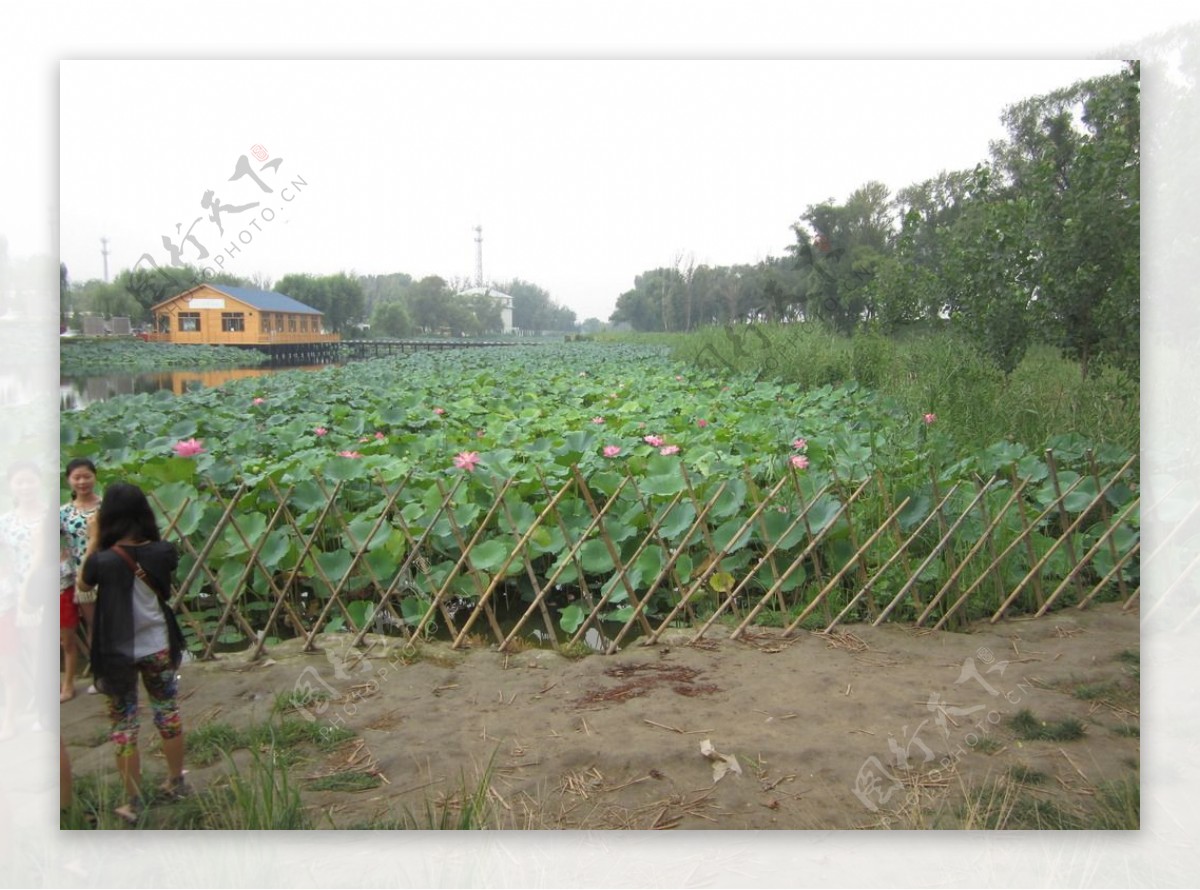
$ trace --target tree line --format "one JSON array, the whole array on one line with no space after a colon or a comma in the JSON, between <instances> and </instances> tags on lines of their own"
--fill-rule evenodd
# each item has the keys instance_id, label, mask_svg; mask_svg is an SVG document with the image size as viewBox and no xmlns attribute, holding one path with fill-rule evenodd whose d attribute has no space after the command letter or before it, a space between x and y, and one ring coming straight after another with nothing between
<instances>
[{"instance_id":1,"label":"tree line","mask_svg":"<svg viewBox=\"0 0 1200 890\"><path fill-rule=\"evenodd\" d=\"M150 307L202 283L280 292L324 313L325 330L353 335L365 326L378 336L399 337L428 334L483 335L498 333L504 329L498 301L487 295L462 293L470 284L461 279L451 283L435 275L416 280L406 273L356 276L342 272L332 275L287 274L274 283L262 276L243 278L224 272L208 277L192 266L167 266L151 269L122 270L110 284L93 279L81 284L70 283L67 266L60 264L60 296L64 326L75 312L89 312L106 317L125 316L137 323L151 322ZM513 297L513 327L523 331L573 331L576 327L575 312L557 303L543 287L518 279L496 284L493 288Z\"/></svg>"},{"instance_id":2,"label":"tree line","mask_svg":"<svg viewBox=\"0 0 1200 890\"><path fill-rule=\"evenodd\" d=\"M710 267L683 261L637 275L633 288L620 296L610 320L643 331L684 331L711 324L757 321L818 321L846 335L869 325L892 333L918 323L948 325L966 332L1006 373L1014 368L1034 340L1051 343L1079 362L1084 377L1096 360L1137 371L1139 348L1140 103L1138 63L1130 61L1119 74L1090 79L1010 106L1001 115L1008 137L992 144L989 158L970 170L950 171L891 193L885 184L870 180L840 203L832 199L808 207L791 227L793 239L780 255L752 265Z\"/></svg>"}]
</instances>

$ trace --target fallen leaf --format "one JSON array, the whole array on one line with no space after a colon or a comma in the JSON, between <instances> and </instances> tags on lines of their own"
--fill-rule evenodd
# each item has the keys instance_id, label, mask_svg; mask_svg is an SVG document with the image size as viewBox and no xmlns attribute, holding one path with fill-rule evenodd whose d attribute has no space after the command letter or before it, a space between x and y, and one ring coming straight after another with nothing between
<instances>
[{"instance_id":1,"label":"fallen leaf","mask_svg":"<svg viewBox=\"0 0 1200 890\"><path fill-rule=\"evenodd\" d=\"M722 779L727 772L733 772L740 776L743 772L735 756L722 754L715 749L710 740L706 739L701 742L700 749L702 755L713 763L713 780L714 784Z\"/></svg>"}]
</instances>

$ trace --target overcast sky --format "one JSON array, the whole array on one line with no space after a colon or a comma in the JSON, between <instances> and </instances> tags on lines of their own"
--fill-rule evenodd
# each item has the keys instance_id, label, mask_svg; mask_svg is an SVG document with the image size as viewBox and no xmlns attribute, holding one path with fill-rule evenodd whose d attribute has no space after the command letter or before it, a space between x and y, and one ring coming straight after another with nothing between
<instances>
[{"instance_id":1,"label":"overcast sky","mask_svg":"<svg viewBox=\"0 0 1200 890\"><path fill-rule=\"evenodd\" d=\"M482 226L484 279L533 281L583 318L609 316L638 273L682 259L713 265L751 263L786 251L791 226L811 203L843 200L862 183L878 179L894 191L947 170L969 168L988 157L989 141L1005 136L999 116L1006 105L1121 67L1116 61L815 61L415 61L69 61L60 66L60 251L73 282L103 277L101 237L108 239L110 278L148 253L159 264L171 259L162 239L169 234L185 261L200 262L244 276L348 272L474 277L476 224ZM209 190L220 204L223 234L202 201ZM242 156L262 185L246 174L230 182Z\"/></svg>"}]
</instances>

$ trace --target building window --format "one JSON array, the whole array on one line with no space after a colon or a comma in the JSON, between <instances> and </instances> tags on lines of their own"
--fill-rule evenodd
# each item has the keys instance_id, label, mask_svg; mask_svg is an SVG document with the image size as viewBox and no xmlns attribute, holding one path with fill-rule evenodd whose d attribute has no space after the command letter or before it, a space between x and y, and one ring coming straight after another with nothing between
<instances>
[{"instance_id":1,"label":"building window","mask_svg":"<svg viewBox=\"0 0 1200 890\"><path fill-rule=\"evenodd\" d=\"M275 328L276 332L283 332L283 323L284 315L281 313L275 313L275 320L276 326Z\"/></svg>"},{"instance_id":2,"label":"building window","mask_svg":"<svg viewBox=\"0 0 1200 890\"><path fill-rule=\"evenodd\" d=\"M244 332L245 328L244 323L244 314L239 312L235 313L231 312L222 313L222 332Z\"/></svg>"},{"instance_id":3,"label":"building window","mask_svg":"<svg viewBox=\"0 0 1200 890\"><path fill-rule=\"evenodd\" d=\"M270 332L270 313L260 313L260 321L261 331L265 333Z\"/></svg>"},{"instance_id":4,"label":"building window","mask_svg":"<svg viewBox=\"0 0 1200 890\"><path fill-rule=\"evenodd\" d=\"M308 320L307 316L300 316L300 332L308 332Z\"/></svg>"},{"instance_id":5,"label":"building window","mask_svg":"<svg viewBox=\"0 0 1200 890\"><path fill-rule=\"evenodd\" d=\"M296 316L289 313L288 318L288 328L289 332L296 332Z\"/></svg>"},{"instance_id":6,"label":"building window","mask_svg":"<svg viewBox=\"0 0 1200 890\"><path fill-rule=\"evenodd\" d=\"M180 332L197 332L201 331L200 313L196 312L181 312L178 317L179 329Z\"/></svg>"}]
</instances>

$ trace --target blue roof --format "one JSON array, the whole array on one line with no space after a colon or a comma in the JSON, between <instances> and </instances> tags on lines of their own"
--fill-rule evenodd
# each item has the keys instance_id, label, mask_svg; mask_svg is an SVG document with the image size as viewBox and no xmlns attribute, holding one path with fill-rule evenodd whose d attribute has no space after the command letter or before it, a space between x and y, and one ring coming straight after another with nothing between
<instances>
[{"instance_id":1,"label":"blue roof","mask_svg":"<svg viewBox=\"0 0 1200 890\"><path fill-rule=\"evenodd\" d=\"M208 287L226 294L263 311L317 314L324 314L317 310L281 293L236 287L219 284L207 283Z\"/></svg>"}]
</instances>

